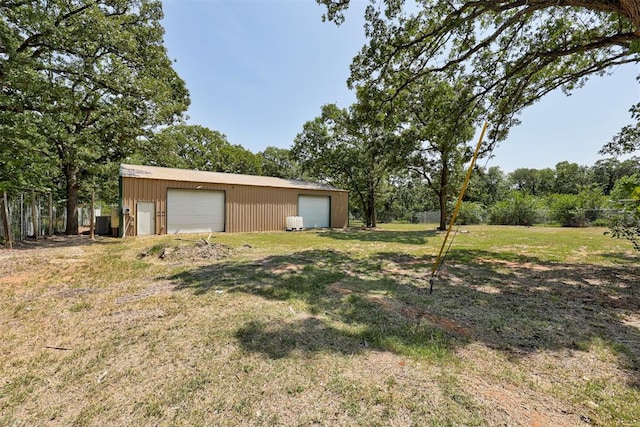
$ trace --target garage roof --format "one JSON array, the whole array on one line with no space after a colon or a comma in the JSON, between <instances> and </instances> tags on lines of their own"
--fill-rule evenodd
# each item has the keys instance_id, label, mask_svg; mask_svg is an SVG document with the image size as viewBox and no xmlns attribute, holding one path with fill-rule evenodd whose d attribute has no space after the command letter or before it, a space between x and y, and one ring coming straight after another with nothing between
<instances>
[{"instance_id":1,"label":"garage roof","mask_svg":"<svg viewBox=\"0 0 640 427\"><path fill-rule=\"evenodd\" d=\"M328 185L303 181L260 176L213 172L149 166L121 164L120 171L120 176L144 179L150 179L209 183L239 185L284 188L290 188L316 190L345 191Z\"/></svg>"}]
</instances>

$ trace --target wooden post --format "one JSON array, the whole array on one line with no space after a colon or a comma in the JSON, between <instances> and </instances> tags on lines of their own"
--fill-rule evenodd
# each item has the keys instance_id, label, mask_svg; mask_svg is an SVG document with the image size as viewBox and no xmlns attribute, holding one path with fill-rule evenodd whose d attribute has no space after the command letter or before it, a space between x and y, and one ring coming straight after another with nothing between
<instances>
[{"instance_id":1,"label":"wooden post","mask_svg":"<svg viewBox=\"0 0 640 427\"><path fill-rule=\"evenodd\" d=\"M95 241L95 230L94 232L95 224L95 192L92 192L91 196L90 217L90 238Z\"/></svg>"},{"instance_id":2,"label":"wooden post","mask_svg":"<svg viewBox=\"0 0 640 427\"><path fill-rule=\"evenodd\" d=\"M33 235L34 239L37 239L39 233L38 232L38 226L36 206L36 195L35 190L31 189L31 212L33 231Z\"/></svg>"},{"instance_id":3,"label":"wooden post","mask_svg":"<svg viewBox=\"0 0 640 427\"><path fill-rule=\"evenodd\" d=\"M4 229L4 234L7 245L9 249L12 249L11 225L9 214L7 194L4 190L2 200L3 204L2 213L2 221Z\"/></svg>"},{"instance_id":4,"label":"wooden post","mask_svg":"<svg viewBox=\"0 0 640 427\"><path fill-rule=\"evenodd\" d=\"M53 236L54 224L53 203L52 197L52 193L50 192L49 191L48 198L49 222L48 227L48 236Z\"/></svg>"}]
</instances>

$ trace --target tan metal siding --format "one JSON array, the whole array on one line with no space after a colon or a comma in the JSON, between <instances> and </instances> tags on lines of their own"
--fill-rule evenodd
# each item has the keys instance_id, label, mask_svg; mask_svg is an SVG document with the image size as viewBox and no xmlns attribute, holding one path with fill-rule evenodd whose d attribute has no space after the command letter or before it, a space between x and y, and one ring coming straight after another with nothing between
<instances>
[{"instance_id":1,"label":"tan metal siding","mask_svg":"<svg viewBox=\"0 0 640 427\"><path fill-rule=\"evenodd\" d=\"M340 192L332 192L331 197L331 228L343 228L348 227L348 192L344 191Z\"/></svg>"},{"instance_id":2,"label":"tan metal siding","mask_svg":"<svg viewBox=\"0 0 640 427\"><path fill-rule=\"evenodd\" d=\"M133 217L137 201L156 202L156 234L166 234L166 205L167 189L187 189L218 190L225 191L225 232L235 232L281 231L285 229L286 217L297 215L298 195L326 195L331 197L331 227L340 228L348 226L348 195L347 191L315 190L288 188L260 187L237 185L135 178L124 176L123 181L123 207L129 207L131 214L124 217L127 228L127 236L137 236L136 222Z\"/></svg>"}]
</instances>

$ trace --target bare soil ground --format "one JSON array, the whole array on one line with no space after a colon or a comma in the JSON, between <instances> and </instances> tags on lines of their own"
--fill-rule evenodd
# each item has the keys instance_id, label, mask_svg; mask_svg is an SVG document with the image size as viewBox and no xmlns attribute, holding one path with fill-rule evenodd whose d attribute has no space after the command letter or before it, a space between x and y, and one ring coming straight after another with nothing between
<instances>
[{"instance_id":1,"label":"bare soil ground","mask_svg":"<svg viewBox=\"0 0 640 427\"><path fill-rule=\"evenodd\" d=\"M425 272L431 259L403 253L364 261L340 250L303 251L292 255L265 255L248 244L234 246L211 242L171 244L141 239L131 246L115 239L90 240L82 236L39 240L0 253L0 425L501 425L533 426L638 425L640 377L640 267L565 263L518 262L477 255L473 264L454 257L435 284L435 295L429 297Z\"/></svg>"}]
</instances>

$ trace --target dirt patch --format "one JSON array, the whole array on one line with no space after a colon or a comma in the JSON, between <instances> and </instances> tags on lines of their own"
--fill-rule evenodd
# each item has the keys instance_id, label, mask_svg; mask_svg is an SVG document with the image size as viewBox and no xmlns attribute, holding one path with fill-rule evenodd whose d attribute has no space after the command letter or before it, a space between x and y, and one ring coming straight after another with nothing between
<instances>
[{"instance_id":1,"label":"dirt patch","mask_svg":"<svg viewBox=\"0 0 640 427\"><path fill-rule=\"evenodd\" d=\"M97 247L114 239L92 241L86 236L54 236L35 240L30 240L16 243L13 249L0 249L0 285L6 284L15 286L38 280L38 275L44 270L44 266L49 265L54 270L64 270L65 274L81 267L86 261L88 247Z\"/></svg>"},{"instance_id":2,"label":"dirt patch","mask_svg":"<svg viewBox=\"0 0 640 427\"><path fill-rule=\"evenodd\" d=\"M166 295L172 292L176 287L175 283L167 282L156 282L146 287L143 291L136 293L116 298L115 301L116 304L121 304L128 303L148 298L153 296Z\"/></svg>"},{"instance_id":3,"label":"dirt patch","mask_svg":"<svg viewBox=\"0 0 640 427\"><path fill-rule=\"evenodd\" d=\"M196 262L200 262L208 260L217 260L225 258L231 255L234 251L230 246L219 243L211 243L203 240L192 245L167 246L161 245L157 245L143 250L138 256L139 259L148 258L153 258L172 263Z\"/></svg>"},{"instance_id":4,"label":"dirt patch","mask_svg":"<svg viewBox=\"0 0 640 427\"><path fill-rule=\"evenodd\" d=\"M340 282L336 282L332 284L328 287L329 292L330 291L341 295L349 295L353 293L353 290L345 286L344 283Z\"/></svg>"}]
</instances>

